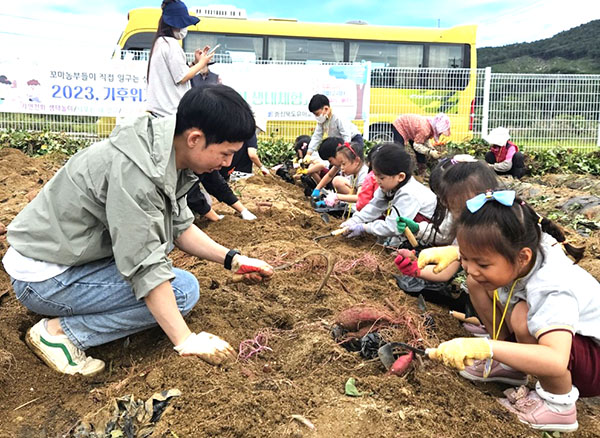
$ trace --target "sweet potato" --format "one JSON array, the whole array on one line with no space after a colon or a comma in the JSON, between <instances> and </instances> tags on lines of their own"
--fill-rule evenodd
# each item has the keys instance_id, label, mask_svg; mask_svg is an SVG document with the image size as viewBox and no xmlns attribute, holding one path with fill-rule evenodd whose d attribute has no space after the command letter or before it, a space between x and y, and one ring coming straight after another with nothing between
<instances>
[{"instance_id":1,"label":"sweet potato","mask_svg":"<svg viewBox=\"0 0 600 438\"><path fill-rule=\"evenodd\" d=\"M409 352L398 357L390 368L389 371L390 374L400 376L404 374L407 370L411 363L414 357L413 351L409 351Z\"/></svg>"},{"instance_id":2,"label":"sweet potato","mask_svg":"<svg viewBox=\"0 0 600 438\"><path fill-rule=\"evenodd\" d=\"M388 311L372 306L356 306L341 312L336 318L336 322L349 331L356 331L365 326L372 325L376 322L384 322L390 324L396 323L395 318Z\"/></svg>"}]
</instances>

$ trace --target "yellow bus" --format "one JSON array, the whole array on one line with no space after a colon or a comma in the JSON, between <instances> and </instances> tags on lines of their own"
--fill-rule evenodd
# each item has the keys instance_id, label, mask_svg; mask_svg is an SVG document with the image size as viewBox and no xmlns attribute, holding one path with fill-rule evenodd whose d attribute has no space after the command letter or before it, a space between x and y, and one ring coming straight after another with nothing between
<instances>
[{"instance_id":1,"label":"yellow bus","mask_svg":"<svg viewBox=\"0 0 600 438\"><path fill-rule=\"evenodd\" d=\"M349 63L370 61L372 66L369 126L370 140L391 139L391 124L399 114L408 113L432 115L443 111L451 117L453 140L461 141L472 137L476 73L476 25L459 26L447 29L385 26L377 26L359 22L339 24L299 22L291 19L247 19L245 10L226 6L190 8L190 13L202 18L198 24L189 28L183 46L185 53L191 53L198 47L219 45L216 59L226 61L236 57L260 62L269 61L298 62ZM132 53L143 56L150 49L161 13L160 8L137 8L129 12L127 25L119 40L122 57ZM314 122L294 122L304 124L308 133L314 126ZM269 121L269 130L276 127ZM362 128L362 121L354 121Z\"/></svg>"}]
</instances>

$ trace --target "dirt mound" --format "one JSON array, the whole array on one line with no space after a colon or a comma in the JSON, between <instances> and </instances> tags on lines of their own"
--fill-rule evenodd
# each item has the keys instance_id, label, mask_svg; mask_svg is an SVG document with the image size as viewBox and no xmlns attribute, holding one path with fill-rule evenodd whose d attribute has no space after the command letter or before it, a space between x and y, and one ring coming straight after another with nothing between
<instances>
[{"instance_id":1,"label":"dirt mound","mask_svg":"<svg viewBox=\"0 0 600 438\"><path fill-rule=\"evenodd\" d=\"M198 223L216 241L281 266L317 249L336 259L335 267L323 291L316 293L328 267L324 257L310 257L286 269L280 270L268 285L230 284L230 273L213 264L173 252L174 265L194 272L201 284L201 300L186 319L193 330L215 332L236 346L259 335L268 348L249 359L216 369L197 359L177 357L165 335L157 328L88 351L107 362L107 372L91 379L55 374L31 353L23 341L25 331L40 318L26 310L14 297L7 274L0 269L0 412L0 437L57 437L69 432L80 418L99 410L115 397L133 394L143 400L162 390L178 388L183 394L173 400L155 429L155 437L362 437L366 438L397 437L534 437L539 435L520 423L495 401L505 387L493 384L475 385L459 377L456 372L431 361L416 361L412 370L404 377L389 377L378 360L365 361L356 353L347 352L333 341L329 331L337 313L360 302L386 308L386 298L397 306L407 306L419 315L415 299L398 290L390 274L395 273L392 257L370 239L349 240L336 237L314 242L312 238L332 230L341 220L333 219L329 225L309 209L300 189L273 177L257 176L234 186L242 201L259 217L254 223L243 221L226 206L218 205L216 209L227 217L219 223ZM58 168L61 161L29 158L15 150L0 150L0 222L8 224L34 194ZM467 334L443 307L427 304L437 326L436 333L425 334L424 345ZM578 403L580 428L572 437L600 437L600 406L584 399ZM593 231L585 242L591 250L582 264L597 276L598 232ZM531 184L549 197L578 196L583 192L547 186L541 180ZM357 389L366 395L356 398L344 396L344 385L349 377L355 377ZM291 416L300 414L314 424L314 431ZM5 241L1 240L0 255L6 251ZM572 231L574 241L585 239Z\"/></svg>"}]
</instances>

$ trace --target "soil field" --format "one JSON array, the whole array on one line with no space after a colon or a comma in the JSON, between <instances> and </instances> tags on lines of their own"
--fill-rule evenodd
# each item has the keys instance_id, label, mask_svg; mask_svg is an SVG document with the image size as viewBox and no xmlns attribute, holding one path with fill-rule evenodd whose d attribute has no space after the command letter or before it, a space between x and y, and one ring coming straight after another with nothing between
<instances>
[{"instance_id":1,"label":"soil field","mask_svg":"<svg viewBox=\"0 0 600 438\"><path fill-rule=\"evenodd\" d=\"M390 254L368 237L350 240L338 236L314 242L313 237L328 233L342 221L334 219L328 224L310 208L300 189L273 177L256 176L235 185L243 203L259 217L255 222L245 222L224 204L215 208L226 217L218 223L198 222L199 226L218 242L278 266L297 259L311 250L321 252L277 273L267 285L232 284L229 271L177 251L171 254L175 265L196 274L202 288L199 302L186 319L192 330L216 333L235 346L258 337L267 348L248 359L215 368L198 359L179 357L159 327L87 351L107 362L106 372L91 379L59 375L42 363L24 343L25 331L41 318L25 309L15 298L7 274L0 269L0 438L34 438L71 436L76 425L84 416L93 421L113 399L131 394L143 400L162 390L179 389L182 395L173 398L155 427L152 437L353 437L370 438L393 437L537 437L541 435L522 424L496 401L506 387L498 384L474 384L461 378L456 371L426 360L416 360L404 377L389 376L378 360L365 360L357 353L348 352L333 340L329 330L339 312L362 302L390 310L390 303L401 311L408 328L394 332L408 342L422 336L424 346L435 346L442 340L468 335L446 308L428 303L428 311L437 323L435 331L423 330L423 317L414 298L400 291L391 275L397 273ZM27 157L15 149L0 150L0 222L7 225L63 163L60 159ZM579 177L552 175L515 184L522 193L535 201L539 212L549 212L572 197L600 193L598 180ZM596 399L581 399L578 404L580 430L568 436L585 438L600 437L600 405ZM567 227L572 242L587 244L588 251L581 265L600 279L600 232L587 229L584 236ZM354 376L360 397L345 396L345 382ZM334 266L325 286L318 291L327 270L327 258ZM5 236L0 236L0 257L7 249ZM576 213L566 213L562 219L576 218Z\"/></svg>"}]
</instances>

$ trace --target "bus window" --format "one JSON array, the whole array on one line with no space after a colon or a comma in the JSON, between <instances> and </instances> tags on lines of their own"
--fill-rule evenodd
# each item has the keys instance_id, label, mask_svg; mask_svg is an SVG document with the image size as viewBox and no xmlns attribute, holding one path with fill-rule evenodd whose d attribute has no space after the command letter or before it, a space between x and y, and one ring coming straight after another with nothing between
<instances>
[{"instance_id":1,"label":"bus window","mask_svg":"<svg viewBox=\"0 0 600 438\"><path fill-rule=\"evenodd\" d=\"M155 33L151 32L140 32L133 35L127 39L122 49L121 58L124 59L128 58L127 51L134 54L130 59L139 60L147 60L147 55L152 45L154 39Z\"/></svg>"},{"instance_id":2,"label":"bus window","mask_svg":"<svg viewBox=\"0 0 600 438\"><path fill-rule=\"evenodd\" d=\"M198 48L202 48L206 45L213 47L218 44L221 46L216 50L216 55L225 54L229 52L241 52L254 53L256 59L262 59L263 55L263 38L259 36L255 37L199 32L189 32L183 42L183 47L185 52L193 53Z\"/></svg>"},{"instance_id":3,"label":"bus window","mask_svg":"<svg viewBox=\"0 0 600 438\"><path fill-rule=\"evenodd\" d=\"M429 60L428 67L433 68L464 68L470 66L464 65L463 49L463 45L435 44L431 44L429 47Z\"/></svg>"},{"instance_id":4,"label":"bus window","mask_svg":"<svg viewBox=\"0 0 600 438\"><path fill-rule=\"evenodd\" d=\"M423 44L397 44L382 42L368 42L350 42L349 59L350 62L356 62L371 61L377 65L381 65L387 67L421 67L423 63L423 57L424 49Z\"/></svg>"},{"instance_id":5,"label":"bus window","mask_svg":"<svg viewBox=\"0 0 600 438\"><path fill-rule=\"evenodd\" d=\"M343 62L344 54L344 43L340 41L291 38L280 38L268 37L268 59L278 61L297 61L318 60L324 62Z\"/></svg>"},{"instance_id":6,"label":"bus window","mask_svg":"<svg viewBox=\"0 0 600 438\"><path fill-rule=\"evenodd\" d=\"M462 90L469 84L469 57L464 55L468 50L469 46L454 44L431 44L428 48L428 66L434 70L428 70L425 74L426 78L423 82L427 88L446 90ZM437 68L441 70L435 70Z\"/></svg>"}]
</instances>

